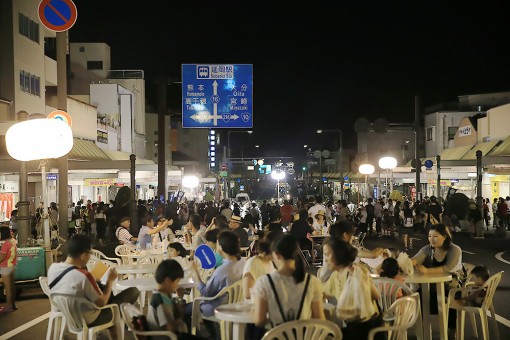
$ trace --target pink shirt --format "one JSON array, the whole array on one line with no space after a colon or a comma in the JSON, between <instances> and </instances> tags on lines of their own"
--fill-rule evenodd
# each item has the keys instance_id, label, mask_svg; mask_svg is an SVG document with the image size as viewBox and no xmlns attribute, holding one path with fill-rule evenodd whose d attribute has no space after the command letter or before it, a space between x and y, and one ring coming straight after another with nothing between
<instances>
[{"instance_id":1,"label":"pink shirt","mask_svg":"<svg viewBox=\"0 0 510 340\"><path fill-rule=\"evenodd\" d=\"M8 267L15 266L17 263L17 248L15 244L15 240L11 239L5 241L0 250L0 253L5 254L7 254L6 255L5 259L1 262L0 263L0 267Z\"/></svg>"}]
</instances>

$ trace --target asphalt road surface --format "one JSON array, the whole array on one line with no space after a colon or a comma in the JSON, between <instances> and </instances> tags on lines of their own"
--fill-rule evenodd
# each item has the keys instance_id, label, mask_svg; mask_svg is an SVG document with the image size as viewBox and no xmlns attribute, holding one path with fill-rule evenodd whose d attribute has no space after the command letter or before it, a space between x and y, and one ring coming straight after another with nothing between
<instances>
[{"instance_id":1,"label":"asphalt road surface","mask_svg":"<svg viewBox=\"0 0 510 340\"><path fill-rule=\"evenodd\" d=\"M510 339L510 288L510 239L493 238L479 239L473 239L461 234L456 234L453 241L463 249L463 262L486 265L489 269L491 274L501 271L506 271L495 295L494 302L499 327L500 339ZM35 284L26 284L22 286L23 290L17 302L18 310L12 313L0 315L0 340L7 339L39 339L44 338L47 329L50 306L48 300L36 282ZM404 249L402 239L391 237L367 237L364 243L367 248L372 249L376 247ZM413 249L408 252L412 257L422 246L426 245L427 235L417 234L414 241ZM466 339L471 339L473 335L469 321L466 317ZM113 245L102 249L109 256L113 256ZM437 329L432 328L434 340L438 338ZM66 333L66 339L76 338L69 333ZM132 335L126 332L126 339L133 339ZM102 334L98 339L107 339L106 335ZM492 339L492 329L490 325L491 339ZM437 325L437 321L432 324ZM478 326L480 336L480 326Z\"/></svg>"}]
</instances>

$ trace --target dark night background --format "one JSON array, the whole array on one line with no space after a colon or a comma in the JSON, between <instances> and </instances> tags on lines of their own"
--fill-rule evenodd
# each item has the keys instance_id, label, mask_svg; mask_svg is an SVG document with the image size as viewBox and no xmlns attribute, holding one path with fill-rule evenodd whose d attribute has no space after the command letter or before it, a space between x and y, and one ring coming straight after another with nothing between
<instances>
[{"instance_id":1,"label":"dark night background","mask_svg":"<svg viewBox=\"0 0 510 340\"><path fill-rule=\"evenodd\" d=\"M254 65L254 133L246 138L245 143L261 145L256 154L303 155L303 144L317 145L316 129L343 129L345 147L355 147L354 121L361 116L371 120L382 117L393 123L412 122L414 118L414 95L420 95L424 107L446 101L455 101L458 95L505 91L510 89L508 81L510 74L509 21L510 5L509 1L479 2L451 2L429 1L385 2L368 1L345 4L338 2L314 1L302 6L294 2L254 1L157 1L135 2L75 0L78 10L78 22L70 31L70 42L105 42L111 47L112 69L144 69L146 76L148 97L150 101L155 98L154 81L158 74L180 78L181 63L246 63ZM174 101L167 104L174 110L181 112L178 86ZM231 134L239 142L243 135Z\"/></svg>"}]
</instances>

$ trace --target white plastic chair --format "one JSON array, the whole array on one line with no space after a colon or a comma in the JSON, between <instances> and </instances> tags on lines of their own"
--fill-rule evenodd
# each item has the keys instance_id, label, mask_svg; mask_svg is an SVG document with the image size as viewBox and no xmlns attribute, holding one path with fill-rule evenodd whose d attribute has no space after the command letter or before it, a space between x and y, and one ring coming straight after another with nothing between
<instances>
[{"instance_id":1,"label":"white plastic chair","mask_svg":"<svg viewBox=\"0 0 510 340\"><path fill-rule=\"evenodd\" d=\"M269 331L263 336L262 340L272 340L276 339L299 340L307 339L320 340L329 339L342 340L342 333L338 325L332 321L315 319L311 319L309 320L297 320L284 323L277 326Z\"/></svg>"},{"instance_id":2,"label":"white plastic chair","mask_svg":"<svg viewBox=\"0 0 510 340\"><path fill-rule=\"evenodd\" d=\"M203 316L200 307L200 303L203 301L210 301L219 298L223 297L227 297L223 303L229 304L243 301L242 286L242 280L240 280L224 288L217 294L213 297L197 297L193 300L192 309L192 314L191 333L195 335L197 330L200 329L200 324L202 320L207 320L215 322L220 322L221 336L222 339L231 338L226 336L227 329L230 329L230 333L232 327L231 323L222 321L222 322L214 316Z\"/></svg>"},{"instance_id":3,"label":"white plastic chair","mask_svg":"<svg viewBox=\"0 0 510 340\"><path fill-rule=\"evenodd\" d=\"M40 285L43 291L49 298L51 307L46 336L46 340L55 339L62 339L65 328L66 327L64 315L59 311L52 298L50 294L50 289L48 284L47 277L41 276L39 280Z\"/></svg>"},{"instance_id":4,"label":"white plastic chair","mask_svg":"<svg viewBox=\"0 0 510 340\"><path fill-rule=\"evenodd\" d=\"M451 289L448 296L448 307L457 310L457 340L463 340L464 338L465 313L475 316L477 313L480 317L483 335L483 339L489 339L489 330L487 314L487 311L490 311L492 324L494 329L494 336L490 337L490 339L494 339L499 340L499 334L493 302L493 298L497 288L502 278L503 272L502 270L489 278L482 288L469 286L463 288ZM464 297L480 289L486 289L486 295L482 304L481 307L477 307L464 304L462 300L455 300L455 296L459 291ZM478 337L476 326L476 320L472 319L475 336Z\"/></svg>"},{"instance_id":5,"label":"white plastic chair","mask_svg":"<svg viewBox=\"0 0 510 340\"><path fill-rule=\"evenodd\" d=\"M124 339L124 330L118 305L113 304L109 304L102 307L98 307L94 303L87 300L86 299L68 295L58 294L52 294L53 300L59 311L63 314L68 330L77 336L78 340L81 340L85 338L92 340L96 340L96 334L108 328L112 327L116 328L117 335L120 339ZM94 309L101 310L110 308L113 316L111 321L104 324L92 327L88 327L83 317L82 310L85 308L89 310Z\"/></svg>"},{"instance_id":6,"label":"white plastic chair","mask_svg":"<svg viewBox=\"0 0 510 340\"><path fill-rule=\"evenodd\" d=\"M383 312L383 320L388 321L393 321L395 317L392 313L393 311L391 307L397 299L398 290L402 290L403 296L411 296L413 293L409 287L401 282L390 278L379 277L372 279L380 295L379 305ZM422 317L419 296L417 300L418 308L418 316L414 327L413 328L418 339L419 340L423 339Z\"/></svg>"},{"instance_id":7,"label":"white plastic chair","mask_svg":"<svg viewBox=\"0 0 510 340\"><path fill-rule=\"evenodd\" d=\"M119 265L121 265L121 259L119 258L108 257L102 252L96 249L92 249L92 255L102 260L103 259L108 260L112 262L114 262Z\"/></svg>"},{"instance_id":8,"label":"white plastic chair","mask_svg":"<svg viewBox=\"0 0 510 340\"><path fill-rule=\"evenodd\" d=\"M132 317L144 314L133 305L129 303L122 303L120 306L120 310L122 315L122 319L130 331L131 331L135 338L137 340L143 337L158 336L165 336L172 340L177 340L176 334L170 331L139 331L135 329L132 323Z\"/></svg>"},{"instance_id":9,"label":"white plastic chair","mask_svg":"<svg viewBox=\"0 0 510 340\"><path fill-rule=\"evenodd\" d=\"M92 271L92 270L98 262L102 262L104 264L109 268L113 268L117 266L117 262L113 262L108 260L98 258L93 255L92 254L86 266L88 271Z\"/></svg>"},{"instance_id":10,"label":"white plastic chair","mask_svg":"<svg viewBox=\"0 0 510 340\"><path fill-rule=\"evenodd\" d=\"M136 249L132 246L130 245L118 245L115 249L115 254L121 258L122 262L122 264L130 264L129 258L123 255L128 255L132 254L135 250Z\"/></svg>"},{"instance_id":11,"label":"white plastic chair","mask_svg":"<svg viewBox=\"0 0 510 340\"><path fill-rule=\"evenodd\" d=\"M394 302L388 311L394 318L392 324L388 326L377 327L370 330L368 337L368 340L373 340L376 334L382 332L388 333L387 340L407 340L407 332L416 322L418 318L419 304L418 305L419 297L419 293L414 293L410 296L405 296L398 299Z\"/></svg>"},{"instance_id":12,"label":"white plastic chair","mask_svg":"<svg viewBox=\"0 0 510 340\"><path fill-rule=\"evenodd\" d=\"M147 255L141 258L137 261L137 264L158 264L162 262L164 258L163 255L164 254L150 254L152 255Z\"/></svg>"}]
</instances>

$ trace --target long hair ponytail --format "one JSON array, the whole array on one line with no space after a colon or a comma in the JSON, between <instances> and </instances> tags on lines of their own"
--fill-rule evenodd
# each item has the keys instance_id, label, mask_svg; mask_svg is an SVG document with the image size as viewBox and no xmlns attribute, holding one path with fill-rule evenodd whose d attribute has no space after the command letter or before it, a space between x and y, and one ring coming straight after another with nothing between
<instances>
[{"instance_id":1,"label":"long hair ponytail","mask_svg":"<svg viewBox=\"0 0 510 340\"><path fill-rule=\"evenodd\" d=\"M305 270L305 266L301 256L300 249L297 240L293 235L287 234L283 234L272 243L271 250L276 253L280 254L285 260L295 260L295 269L291 276L294 278L296 284L302 282L304 279L306 274Z\"/></svg>"}]
</instances>

